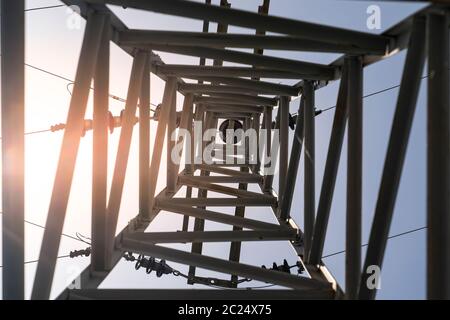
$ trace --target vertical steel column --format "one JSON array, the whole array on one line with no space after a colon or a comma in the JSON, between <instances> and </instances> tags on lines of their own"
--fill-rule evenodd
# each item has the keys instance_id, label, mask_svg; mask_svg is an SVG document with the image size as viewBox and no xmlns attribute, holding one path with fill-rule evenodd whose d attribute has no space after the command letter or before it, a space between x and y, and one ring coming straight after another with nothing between
<instances>
[{"instance_id":1,"label":"vertical steel column","mask_svg":"<svg viewBox=\"0 0 450 320\"><path fill-rule=\"evenodd\" d=\"M407 147L410 131L414 115L424 62L425 56L425 19L418 17L414 19L400 88L385 161L373 222L360 284L359 295L359 299L374 299L376 294L376 289L370 289L367 285L368 278L371 274L367 272L368 267L374 265L381 269L396 197Z\"/></svg>"},{"instance_id":2,"label":"vertical steel column","mask_svg":"<svg viewBox=\"0 0 450 320\"><path fill-rule=\"evenodd\" d=\"M217 33L227 33L228 31L228 24L218 23L217 26ZM220 6L223 7L230 8L231 6L231 4L226 0L220 0ZM216 66L222 66L224 61L216 59L213 61L213 65Z\"/></svg>"},{"instance_id":3,"label":"vertical steel column","mask_svg":"<svg viewBox=\"0 0 450 320\"><path fill-rule=\"evenodd\" d=\"M194 130L195 135L194 135L193 139L194 145L195 163L200 162L201 164L203 155L202 156L203 146L203 134L205 123L204 118L205 120L205 109L202 104L197 104L195 109L194 122L195 125ZM200 123L201 124L201 128L199 128Z\"/></svg>"},{"instance_id":4,"label":"vertical steel column","mask_svg":"<svg viewBox=\"0 0 450 320\"><path fill-rule=\"evenodd\" d=\"M240 258L241 248L241 242L237 241L234 241L230 243L229 261L239 262ZM235 209L235 217L245 217L245 206L237 206ZM246 136L244 136L245 142L245 157L249 157L249 138ZM237 287L238 276L233 274L231 277L231 287ZM238 183L238 190L247 190L248 186L248 183ZM248 117L244 122L244 130L248 130L250 125ZM249 167L241 167L240 170L242 172L249 172ZM238 231L243 229L237 226L233 226L233 231ZM254 119L253 126L255 129L255 123L260 121Z\"/></svg>"},{"instance_id":5,"label":"vertical steel column","mask_svg":"<svg viewBox=\"0 0 450 320\"><path fill-rule=\"evenodd\" d=\"M266 130L266 115L267 114L263 113L262 118L261 128L258 139L259 139L258 152L258 156L260 161L257 169L259 174L263 175L265 171L261 171L261 166L262 162L264 164L266 160L266 155L265 157L264 148L268 146L267 145L264 136Z\"/></svg>"},{"instance_id":6,"label":"vertical steel column","mask_svg":"<svg viewBox=\"0 0 450 320\"><path fill-rule=\"evenodd\" d=\"M149 54L147 58L147 63L145 64L142 79L142 83L139 100L139 217L148 217L150 212L149 203L149 187L150 181L149 181L150 151L150 94L150 72L151 58Z\"/></svg>"},{"instance_id":7,"label":"vertical steel column","mask_svg":"<svg viewBox=\"0 0 450 320\"><path fill-rule=\"evenodd\" d=\"M279 103L280 107L280 149L279 176L279 180L278 197L280 201L283 198L286 181L288 163L289 127L289 96L282 96Z\"/></svg>"},{"instance_id":8,"label":"vertical steel column","mask_svg":"<svg viewBox=\"0 0 450 320\"><path fill-rule=\"evenodd\" d=\"M255 142L257 146L256 151L256 155L254 155L256 161L256 165L253 166L253 170L255 173L259 173L260 162L259 149L259 144L260 136L259 138L260 130L260 120L261 122L260 114L258 113L254 114L253 115L253 119L252 126L253 128L256 132L256 138L257 140Z\"/></svg>"},{"instance_id":9,"label":"vertical steel column","mask_svg":"<svg viewBox=\"0 0 450 320\"><path fill-rule=\"evenodd\" d=\"M126 172L131 144L132 134L135 123L135 117L138 100L142 86L142 80L147 60L148 53L140 50L136 55L133 62L130 78L126 102L125 109L122 120L121 131L113 175L108 203L108 225L109 249L112 251L114 247L114 239L116 231L122 196Z\"/></svg>"},{"instance_id":10,"label":"vertical steel column","mask_svg":"<svg viewBox=\"0 0 450 320\"><path fill-rule=\"evenodd\" d=\"M289 219L292 201L293 196L295 188L301 152L303 141L304 128L303 124L304 120L304 96L300 100L297 116L296 124L294 134L293 142L291 150L289 164L287 172L284 193L279 210L279 216L281 220L285 220Z\"/></svg>"},{"instance_id":11,"label":"vertical steel column","mask_svg":"<svg viewBox=\"0 0 450 320\"><path fill-rule=\"evenodd\" d=\"M186 168L186 173L191 174L193 174L195 170L194 166L195 150L195 145L193 129L194 111L193 103L191 100L191 103L189 115L187 122L187 129L190 134L190 163L186 163L185 170ZM189 189L192 190L192 188Z\"/></svg>"},{"instance_id":12,"label":"vertical steel column","mask_svg":"<svg viewBox=\"0 0 450 320\"><path fill-rule=\"evenodd\" d=\"M161 155L163 147L165 135L167 124L171 109L173 96L176 94L177 79L173 77L169 77L166 82L164 92L162 104L160 113L158 121L157 131L155 137L155 141L153 149L152 156L149 173L150 177L149 192L149 208L150 212L147 218L150 219L152 214L151 212L153 208L155 195L156 187L161 159Z\"/></svg>"},{"instance_id":13,"label":"vertical steel column","mask_svg":"<svg viewBox=\"0 0 450 320\"><path fill-rule=\"evenodd\" d=\"M214 120L213 112L205 112L204 121L204 125L203 129L205 131L211 128ZM200 218L195 218L194 223L194 231L204 231L205 220ZM191 252L201 254L202 252L203 244L201 241L196 243L192 243L191 248ZM198 198L207 198L207 189L198 188ZM189 277L195 276L195 272L196 268L195 266L190 266L188 273ZM200 175L203 176L209 176L210 172L205 170L201 170ZM207 142L201 141L198 143L203 146L204 151ZM187 284L193 284L194 282L189 279ZM205 209L205 206L201 206L197 208ZM202 160L203 158L203 154L201 154Z\"/></svg>"},{"instance_id":14,"label":"vertical steel column","mask_svg":"<svg viewBox=\"0 0 450 320\"><path fill-rule=\"evenodd\" d=\"M32 299L47 299L49 298L61 235L63 227L74 170L79 145L84 126L84 118L91 82L95 69L104 22L104 15L93 13L88 16L86 29L78 64L74 87L71 100L56 174L53 189L44 235L41 247L40 253L32 295Z\"/></svg>"},{"instance_id":15,"label":"vertical steel column","mask_svg":"<svg viewBox=\"0 0 450 320\"><path fill-rule=\"evenodd\" d=\"M105 19L103 31L101 38L94 78L94 101L93 124L93 154L92 189L92 214L91 237L92 238L91 271L104 271L109 269L109 251L107 247L108 236L107 223L107 175L108 153L108 129L109 89L110 38L110 32L111 28L109 15L105 15Z\"/></svg>"},{"instance_id":16,"label":"vertical steel column","mask_svg":"<svg viewBox=\"0 0 450 320\"><path fill-rule=\"evenodd\" d=\"M193 131L193 120L194 116L193 107L192 101L191 104L189 116L187 122L187 129L190 134L190 163L186 163L185 170L187 174L193 175L194 171L195 171L194 167L195 155L195 139ZM188 231L189 225L189 215L184 215L183 220L182 231ZM192 187L187 185L186 190L186 198L191 198L192 196Z\"/></svg>"},{"instance_id":17,"label":"vertical steel column","mask_svg":"<svg viewBox=\"0 0 450 320\"><path fill-rule=\"evenodd\" d=\"M190 129L192 126L192 120L193 98L193 94L187 93L184 98L183 105L180 122L179 127L180 131L178 133L176 143L183 141L183 144L186 144L186 139L189 137L184 136L181 130L185 130L189 132L191 131ZM186 153L186 160L191 156L191 150L185 150L183 146L182 153ZM179 163L174 165L175 169L176 177L178 174L180 165ZM190 163L186 163L186 167L188 172L192 172L192 167ZM192 142L188 140L189 144ZM177 179L175 176L175 183ZM187 155L188 151L189 151L189 155Z\"/></svg>"},{"instance_id":18,"label":"vertical steel column","mask_svg":"<svg viewBox=\"0 0 450 320\"><path fill-rule=\"evenodd\" d=\"M439 13L435 12L428 15L427 37L428 41L428 77L427 138L427 269L427 299L450 299L450 172L450 117L449 94L449 43L448 12Z\"/></svg>"},{"instance_id":19,"label":"vertical steel column","mask_svg":"<svg viewBox=\"0 0 450 320\"><path fill-rule=\"evenodd\" d=\"M321 261L331 207L340 158L344 136L347 117L347 82L346 71L344 67L344 71L341 79L336 106L331 135L328 150L321 190L316 219L315 220L311 251L307 260L308 264L318 265Z\"/></svg>"},{"instance_id":20,"label":"vertical steel column","mask_svg":"<svg viewBox=\"0 0 450 320\"><path fill-rule=\"evenodd\" d=\"M24 113L25 109L24 90L25 81L24 70L25 36L24 0L15 1L1 1L1 46L2 50L1 63L1 99L2 145L2 205L3 217L2 222L3 292L3 299L15 299L20 300L24 299Z\"/></svg>"},{"instance_id":21,"label":"vertical steel column","mask_svg":"<svg viewBox=\"0 0 450 320\"><path fill-rule=\"evenodd\" d=\"M184 145L186 137L183 131L188 129L188 122L190 118L191 120L193 98L192 94L186 94L183 104L183 108L181 114L178 134L174 145L179 143L182 141ZM173 173L174 177L173 178L174 188L176 187L177 181L180 165L180 163L173 163ZM184 146L181 151L180 158L181 158L183 152L187 153L187 152L191 150L184 150ZM186 166L189 168L191 166ZM188 157L185 158L188 159Z\"/></svg>"},{"instance_id":22,"label":"vertical steel column","mask_svg":"<svg viewBox=\"0 0 450 320\"><path fill-rule=\"evenodd\" d=\"M203 134L212 127L212 124L214 120L214 116L212 112L210 111L205 111L203 130ZM207 145L208 145L213 142L209 141L203 141L203 138L201 142L202 146L202 151L201 156L203 161L203 153Z\"/></svg>"},{"instance_id":23,"label":"vertical steel column","mask_svg":"<svg viewBox=\"0 0 450 320\"><path fill-rule=\"evenodd\" d=\"M171 193L175 192L176 185L176 181L178 172L176 172L176 164L172 161L171 157L171 153L175 145L175 141L171 140L172 133L176 131L176 120L177 116L176 105L176 92L172 98L172 103L170 109L170 113L167 126L166 141L166 150L167 148L166 161L167 171L166 180L167 192Z\"/></svg>"},{"instance_id":24,"label":"vertical steel column","mask_svg":"<svg viewBox=\"0 0 450 320\"><path fill-rule=\"evenodd\" d=\"M250 141L248 136L244 136L243 138L244 146L244 155L245 163L249 163L250 155L250 147L249 145ZM244 132L245 132L251 128L251 119L248 117L247 116L244 120L243 127Z\"/></svg>"},{"instance_id":25,"label":"vertical steel column","mask_svg":"<svg viewBox=\"0 0 450 320\"><path fill-rule=\"evenodd\" d=\"M307 257L310 251L315 214L315 127L314 123L315 119L314 100L314 87L312 81L304 81L303 94L305 98L304 125L304 167L305 172L304 183L304 232L303 236L304 246L304 256Z\"/></svg>"},{"instance_id":26,"label":"vertical steel column","mask_svg":"<svg viewBox=\"0 0 450 320\"><path fill-rule=\"evenodd\" d=\"M208 33L209 29L209 21L207 20L205 20L203 21L202 32ZM206 63L206 59L204 57L200 57L199 65L205 65ZM211 0L205 0L205 4L209 5L211 4ZM202 83L204 82L200 80L198 83Z\"/></svg>"},{"instance_id":27,"label":"vertical steel column","mask_svg":"<svg viewBox=\"0 0 450 320\"><path fill-rule=\"evenodd\" d=\"M268 161L270 157L271 153L271 148L272 118L272 107L266 107L268 106L264 107L264 125L266 137L265 146L265 154L263 155L263 159L264 167L265 167L269 165Z\"/></svg>"},{"instance_id":28,"label":"vertical steel column","mask_svg":"<svg viewBox=\"0 0 450 320\"><path fill-rule=\"evenodd\" d=\"M270 165L267 166L270 167L272 166L275 167L277 164L278 152L278 148L275 148L273 151L272 148L274 144L270 139L267 143L270 144L270 149L269 147L271 158ZM267 174L264 176L263 189L263 190L267 192L272 190L273 181L274 175L272 174ZM274 130L279 130L280 126L280 107L278 107L277 116L276 115L275 126ZM269 125L272 126L272 124Z\"/></svg>"},{"instance_id":29,"label":"vertical steel column","mask_svg":"<svg viewBox=\"0 0 450 320\"><path fill-rule=\"evenodd\" d=\"M362 215L361 211L362 205L362 139L363 134L362 123L362 110L363 104L362 100L363 80L362 62L360 57L349 57L345 59L348 75L347 99L348 105L348 144L347 167L347 203L346 226L346 274L345 272L346 286L345 291L347 299L356 299L358 290L361 270L361 231Z\"/></svg>"},{"instance_id":30,"label":"vertical steel column","mask_svg":"<svg viewBox=\"0 0 450 320\"><path fill-rule=\"evenodd\" d=\"M233 241L235 242L231 242L230 247L229 260L232 261L239 262L240 258L241 246L241 242ZM235 216L238 217L244 217L245 215L245 207L243 206L239 206L235 208ZM238 276L236 275L231 275L232 286L237 287ZM245 183L239 183L238 188L240 190L247 190L249 184ZM233 231L238 231L243 229L242 227L234 226L233 227ZM246 167L241 167L240 170L242 172L248 172L248 168Z\"/></svg>"},{"instance_id":31,"label":"vertical steel column","mask_svg":"<svg viewBox=\"0 0 450 320\"><path fill-rule=\"evenodd\" d=\"M75 82L70 103L68 115L51 198L43 240L41 246L40 254L32 294L32 299L48 299L50 294L61 235L63 228L69 196L76 160L79 145L84 126L84 119L91 82L95 69L104 22L104 14L92 13L88 17L82 46L75 78Z\"/></svg>"}]
</instances>

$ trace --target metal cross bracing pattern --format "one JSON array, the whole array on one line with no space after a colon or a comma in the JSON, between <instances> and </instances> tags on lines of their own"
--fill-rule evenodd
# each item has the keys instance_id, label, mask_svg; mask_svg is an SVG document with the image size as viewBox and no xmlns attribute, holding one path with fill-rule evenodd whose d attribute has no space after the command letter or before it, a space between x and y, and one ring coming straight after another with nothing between
<instances>
[{"instance_id":1,"label":"metal cross bracing pattern","mask_svg":"<svg viewBox=\"0 0 450 320\"><path fill-rule=\"evenodd\" d=\"M66 289L58 297L64 299L90 298L205 299L297 299L306 298L329 299L374 299L377 291L367 286L367 266L382 264L425 60L428 59L427 204L427 298L450 299L450 216L449 81L448 4L431 4L380 35L371 34L277 17L269 15L269 0L264 0L257 13L233 9L227 1L221 1L219 6L181 0L64 0L65 5L77 5L87 22L77 70L43 239L31 299L49 299L79 143L84 130L84 118L92 78L94 83L92 214L91 264L80 274L81 289ZM3 217L3 298L24 300L24 0L6 1L1 2L2 20L2 141ZM273 155L279 166L278 195L272 191L273 175L262 175L261 158L257 164L227 164L219 159L213 164L189 164L182 168L167 157L167 187L155 195L164 141L170 151L175 144L167 135L177 127L175 97L177 91L185 95L179 128L192 131L192 120L202 121L204 128L217 128L218 119L242 121L244 128L265 129L272 127L272 109L278 108L275 127L280 133L280 145ZM365 260L361 266L362 102L363 68L404 49L407 53ZM239 276L287 287L293 290L202 290L172 289L168 290L96 289L123 256L124 252L129 252L189 265L188 283L196 283L195 268L201 268L228 274L231 278L222 282L235 288ZM345 130L348 122L346 260L345 292L341 289L321 260ZM112 183L107 197L107 148L109 77L109 45L111 40L134 57ZM340 80L340 84L318 207L315 203L314 130L314 91L335 80ZM309 276L300 277L239 262L242 241L266 241L285 240L291 243ZM144 30L129 30L105 4L116 5L205 21L202 33ZM120 234L115 236L136 111L139 102L139 213ZM330 66L262 55L264 49L343 53ZM150 71L166 81L153 149L150 153ZM301 231L290 216L292 200L302 148L307 156L304 168L304 227ZM184 216L182 232L144 232L147 227L162 209ZM229 261L202 255L202 244L211 241L231 242ZM166 65L152 50L200 57L200 65ZM246 206L264 206L272 209L279 223L268 223L244 217ZM290 157L288 148L289 104L291 97L301 95ZM232 231L204 231L205 220L234 226ZM159 245L174 242L192 242L192 253ZM226 33L229 25L255 29L255 35ZM292 86L263 81L259 78L300 79ZM208 209L214 206L235 207L234 216ZM208 198L208 191L223 193L232 197ZM249 65L245 67L222 66L223 61ZM218 24L217 33L208 33L210 21ZM186 198L174 197L181 187L186 187ZM249 183L259 185L261 192L247 191ZM252 48L253 54L227 48ZM271 130L267 130L267 150L272 142ZM188 231L190 216L194 218L194 231ZM237 190L219 183L238 183ZM204 142L194 141L190 151L193 155L197 145ZM205 59L215 59L212 66L205 66ZM183 82L183 78L198 80L197 84ZM198 190L197 197L193 197L193 188Z\"/></svg>"}]
</instances>

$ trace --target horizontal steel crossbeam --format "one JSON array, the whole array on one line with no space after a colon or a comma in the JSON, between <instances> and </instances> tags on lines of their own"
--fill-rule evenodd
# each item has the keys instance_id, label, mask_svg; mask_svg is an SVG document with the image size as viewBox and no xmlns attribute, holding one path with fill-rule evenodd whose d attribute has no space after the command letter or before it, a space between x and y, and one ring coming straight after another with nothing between
<instances>
[{"instance_id":1,"label":"horizontal steel crossbeam","mask_svg":"<svg viewBox=\"0 0 450 320\"><path fill-rule=\"evenodd\" d=\"M216 112L245 112L254 114L255 113L262 113L265 109L262 107L250 105L244 105L246 104L241 105L223 104L224 105L218 104L209 104L204 107L206 111Z\"/></svg>"},{"instance_id":2,"label":"horizontal steel crossbeam","mask_svg":"<svg viewBox=\"0 0 450 320\"><path fill-rule=\"evenodd\" d=\"M162 198L157 198L157 206L164 206L168 202L178 205L191 206L233 206L272 206L277 204L277 198L172 198L168 199Z\"/></svg>"},{"instance_id":3,"label":"horizontal steel crossbeam","mask_svg":"<svg viewBox=\"0 0 450 320\"><path fill-rule=\"evenodd\" d=\"M181 77L185 78L198 80L204 82L208 82L218 84L223 84L245 88L256 91L259 90L263 90L268 93L273 94L282 95L297 96L299 93L299 89L295 87L283 84L276 83L265 81L258 80L233 77L217 76L221 70L225 71L230 69L222 69L228 67L216 67L221 69L214 72L215 69L213 69L210 76L199 76L191 74L186 74ZM263 72L267 69L259 69ZM252 72L256 69L252 68ZM195 70L192 71L195 73Z\"/></svg>"},{"instance_id":4,"label":"horizontal steel crossbeam","mask_svg":"<svg viewBox=\"0 0 450 320\"><path fill-rule=\"evenodd\" d=\"M260 88L259 89L253 88L248 88L237 86L223 85L201 84L183 84L178 87L181 92L198 94L225 93L230 93L245 94L249 93L262 94L268 94L266 95L274 94L274 90L267 90ZM295 96L298 90L294 88L291 91Z\"/></svg>"},{"instance_id":5,"label":"horizontal steel crossbeam","mask_svg":"<svg viewBox=\"0 0 450 320\"><path fill-rule=\"evenodd\" d=\"M123 235L123 241L133 240L134 241L138 241L144 245L150 244L173 243L191 243L214 242L248 241L266 241L289 240L294 241L297 237L297 233L295 229L280 229L278 230L241 231L196 231L158 232L133 233Z\"/></svg>"},{"instance_id":6,"label":"horizontal steel crossbeam","mask_svg":"<svg viewBox=\"0 0 450 320\"><path fill-rule=\"evenodd\" d=\"M252 95L246 94L236 94L216 93L210 92L207 97L198 97L198 96L194 98L194 102L198 103L199 102L204 102L201 100L207 99L216 98L220 100L222 99L224 100L233 102L234 101L241 103L254 104L258 105L271 106L275 106L279 103L276 98L270 98Z\"/></svg>"},{"instance_id":7,"label":"horizontal steel crossbeam","mask_svg":"<svg viewBox=\"0 0 450 320\"><path fill-rule=\"evenodd\" d=\"M289 36L259 35L237 34L211 33L150 30L130 30L119 33L119 44L126 46L161 44L190 45L194 43L200 46L209 46L223 48L227 47L238 48L255 48L279 50L288 50L339 53L354 54L373 54L384 55L386 51L385 42L378 46L374 45L369 48L356 46L354 44L338 43L332 43Z\"/></svg>"},{"instance_id":8,"label":"horizontal steel crossbeam","mask_svg":"<svg viewBox=\"0 0 450 320\"><path fill-rule=\"evenodd\" d=\"M216 222L240 227L245 228L257 230L279 230L280 225L269 223L264 222L247 218L238 217L231 215L227 214L203 209L180 205L174 204L167 201L167 202L158 205L158 209L202 219L208 220ZM280 226L283 228L284 226Z\"/></svg>"},{"instance_id":9,"label":"horizontal steel crossbeam","mask_svg":"<svg viewBox=\"0 0 450 320\"><path fill-rule=\"evenodd\" d=\"M225 61L251 65L258 67L274 68L279 70L286 71L296 70L298 72L304 73L305 77L312 80L331 80L337 78L338 74L338 69L332 66L323 65L319 64L288 59L271 56L267 56L232 50L211 48L207 47L187 46L182 46L163 44L153 44L150 46L136 46L136 48L152 50L192 56L211 59L219 59Z\"/></svg>"},{"instance_id":10,"label":"horizontal steel crossbeam","mask_svg":"<svg viewBox=\"0 0 450 320\"><path fill-rule=\"evenodd\" d=\"M247 264L234 262L203 255L151 244L143 244L139 241L127 239L122 241L122 246L123 250L146 255L165 260L229 274L234 274L240 276L296 289L327 289L332 290L331 285L326 282L299 276L296 276L282 272L265 269Z\"/></svg>"},{"instance_id":11,"label":"horizontal steel crossbeam","mask_svg":"<svg viewBox=\"0 0 450 320\"><path fill-rule=\"evenodd\" d=\"M300 79L306 75L294 69L289 71L285 71L274 68L267 68L261 69L249 67L219 66L195 66L191 65L169 64L164 65L159 63L154 65L154 72L159 75L168 75L203 80L196 77L210 77L219 75L223 77L251 77L290 79Z\"/></svg>"},{"instance_id":12,"label":"horizontal steel crossbeam","mask_svg":"<svg viewBox=\"0 0 450 320\"><path fill-rule=\"evenodd\" d=\"M195 181L194 182L198 181L212 183L238 183L242 182L251 183L259 183L263 180L262 176L256 175L250 175L246 176L194 176L190 177L191 181Z\"/></svg>"},{"instance_id":13,"label":"horizontal steel crossbeam","mask_svg":"<svg viewBox=\"0 0 450 320\"><path fill-rule=\"evenodd\" d=\"M258 290L222 290L200 289L74 289L69 291L67 299L74 300L219 300L284 300L315 299L333 299L333 291L328 289L314 289L298 290L280 289Z\"/></svg>"},{"instance_id":14,"label":"horizontal steel crossbeam","mask_svg":"<svg viewBox=\"0 0 450 320\"><path fill-rule=\"evenodd\" d=\"M260 30L291 35L300 37L304 39L317 40L329 43L339 44L340 43L352 44L356 47L363 47L374 51L383 48L387 49L389 42L389 38L377 35L356 31L322 25L269 15L264 15L247 11L221 7L213 5L208 5L191 1L173 0L88 0L90 3L114 4L131 8L146 10L171 15L203 20L207 17L209 21L220 23L227 25L233 25Z\"/></svg>"},{"instance_id":15,"label":"horizontal steel crossbeam","mask_svg":"<svg viewBox=\"0 0 450 320\"><path fill-rule=\"evenodd\" d=\"M211 172L219 173L221 174L233 176L243 177L258 176L255 174L253 174L231 169L218 167L219 166L215 166L204 164L198 164L194 165L194 167L199 170L203 170Z\"/></svg>"},{"instance_id":16,"label":"horizontal steel crossbeam","mask_svg":"<svg viewBox=\"0 0 450 320\"><path fill-rule=\"evenodd\" d=\"M225 186L217 184L208 183L199 181L192 181L189 176L180 176L178 182L184 185L189 186L194 188L203 189L220 193L234 196L238 197L265 198L269 198L273 199L274 197L266 194L249 191Z\"/></svg>"}]
</instances>

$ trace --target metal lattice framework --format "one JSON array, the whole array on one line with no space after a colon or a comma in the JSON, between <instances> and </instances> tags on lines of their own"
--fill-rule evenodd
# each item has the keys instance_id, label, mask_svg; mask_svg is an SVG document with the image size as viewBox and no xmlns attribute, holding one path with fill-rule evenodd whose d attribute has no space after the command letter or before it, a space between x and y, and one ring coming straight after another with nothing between
<instances>
[{"instance_id":1,"label":"metal lattice framework","mask_svg":"<svg viewBox=\"0 0 450 320\"><path fill-rule=\"evenodd\" d=\"M58 298L140 298L157 299L212 298L233 299L319 298L374 299L376 291L367 288L367 266L382 264L425 61L428 58L427 207L428 222L427 277L429 298L450 298L450 223L449 58L448 7L444 4L431 4L380 35L371 34L277 17L269 15L269 0L264 0L257 13L233 9L225 0L218 6L181 0L62 0L67 5L77 5L87 22L79 60L31 299L49 298L85 114L92 78L94 83L92 214L92 245L91 264L80 275L82 289L66 289ZM3 206L3 298L8 299L24 299L24 1L3 1L1 5L2 19L2 118ZM182 169L167 158L167 184L161 193L155 195L164 141L170 151L175 145L168 134L177 127L175 95L177 91L185 96L179 128L192 132L193 120L202 121L204 129L217 128L218 119L241 120L245 129L267 129L272 127L272 110L277 107L276 128L280 131L279 148L272 155L279 165L278 195L272 191L273 175L262 173L261 158L257 163L229 164L223 159L211 164L188 164ZM365 262L361 265L362 106L363 68L403 50L407 51ZM117 290L97 288L126 251L190 265L188 283L196 283L196 267L232 275L224 285L235 288L238 277L245 277L282 286L293 290L253 290L249 291L180 289ZM346 267L345 294L321 260L345 130L348 122ZM107 190L107 148L110 40L134 57L111 187ZM341 80L318 206L315 205L314 148L314 91L335 80ZM300 277L238 262L242 241L269 241L285 240L291 243L309 276ZM105 4L116 5L205 21L201 33L128 29ZM138 100L139 105L139 214L116 236L116 230ZM343 53L341 57L329 65L324 65L263 55L264 49ZM164 80L165 86L152 153L150 153L150 71ZM302 147L307 155L304 168L304 227L301 231L290 216L293 195ZM144 232L161 210L184 215L182 232ZM201 57L199 65L166 65L152 50ZM208 242L231 242L228 260L202 255L202 244ZM247 206L270 207L279 223L269 223L244 217ZM288 148L289 102L292 96L301 96L290 157ZM204 231L205 220L233 226L233 231ZM226 33L229 25L255 29L255 35ZM261 81L260 78L299 79L294 86ZM191 252L165 247L160 244L192 242ZM236 208L234 215L217 212L206 208L224 206ZM208 197L208 191L222 193L232 197L222 198ZM208 33L209 22L218 22L217 33ZM261 192L247 191L249 183L259 185ZM249 65L244 67L223 66L223 61ZM186 187L186 198L175 197L181 187ZM254 48L253 54L227 48ZM199 142L194 142L189 151L194 158ZM266 130L268 151L272 141L271 130ZM190 217L194 218L194 231L188 231ZM238 183L238 188L227 187L220 183ZM205 59L214 59L214 66L205 66ZM198 80L197 84L183 82L183 78ZM198 189L197 197L193 197L193 189ZM266 35L267 31L281 35Z\"/></svg>"}]
</instances>

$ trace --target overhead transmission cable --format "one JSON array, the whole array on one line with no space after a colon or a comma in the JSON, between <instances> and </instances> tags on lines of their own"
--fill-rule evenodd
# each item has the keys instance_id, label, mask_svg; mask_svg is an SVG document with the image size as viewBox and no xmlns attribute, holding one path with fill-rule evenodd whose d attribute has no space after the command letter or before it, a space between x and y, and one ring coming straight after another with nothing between
<instances>
[{"instance_id":1,"label":"overhead transmission cable","mask_svg":"<svg viewBox=\"0 0 450 320\"><path fill-rule=\"evenodd\" d=\"M88 242L84 241L76 236L72 236L68 234L64 233L61 234L61 235L71 239L86 243ZM38 224L34 222L28 220L24 220L25 223L38 227L45 230L46 229L45 226ZM0 215L4 213L2 212L0 212ZM80 235L78 232L76 233ZM87 239L87 238L83 236L83 237Z\"/></svg>"},{"instance_id":2,"label":"overhead transmission cable","mask_svg":"<svg viewBox=\"0 0 450 320\"><path fill-rule=\"evenodd\" d=\"M389 87L370 93L367 94L362 97L363 99L366 98L380 94L394 89L399 88L401 84L397 84L390 87ZM333 109L336 108L336 105L323 109L317 110L319 113L317 115ZM421 77L421 80L423 80L429 77L429 75L426 75ZM295 112L294 115L296 114Z\"/></svg>"},{"instance_id":3,"label":"overhead transmission cable","mask_svg":"<svg viewBox=\"0 0 450 320\"><path fill-rule=\"evenodd\" d=\"M404 232L393 235L388 237L387 239L391 239L403 236L409 234L417 232L423 230L427 228L428 227L424 226L419 228L409 230ZM339 251L322 256L322 258L326 258L338 255L346 252L346 250L343 250ZM368 246L368 243L361 245L361 247L365 247Z\"/></svg>"},{"instance_id":4,"label":"overhead transmission cable","mask_svg":"<svg viewBox=\"0 0 450 320\"><path fill-rule=\"evenodd\" d=\"M62 7L66 7L66 5L50 5L52 6L47 6L39 7L29 8L24 10L25 12L36 11L48 9L52 9Z\"/></svg>"}]
</instances>

